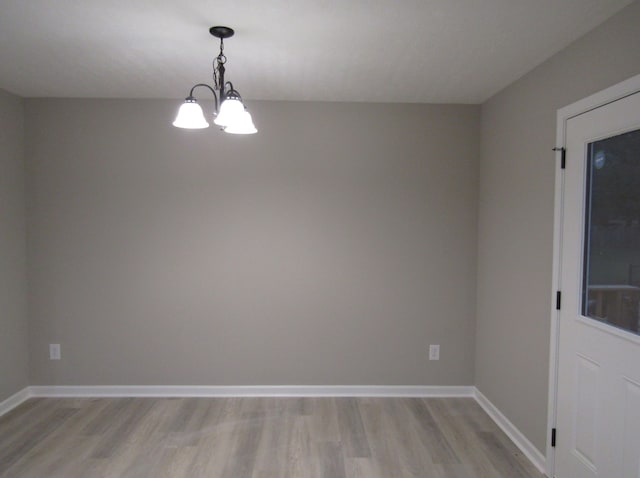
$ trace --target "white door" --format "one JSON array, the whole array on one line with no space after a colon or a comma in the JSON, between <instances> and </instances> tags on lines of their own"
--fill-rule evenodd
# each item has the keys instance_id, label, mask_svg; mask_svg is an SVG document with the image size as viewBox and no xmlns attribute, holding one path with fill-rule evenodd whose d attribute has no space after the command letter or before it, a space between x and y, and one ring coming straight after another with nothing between
<instances>
[{"instance_id":1,"label":"white door","mask_svg":"<svg viewBox=\"0 0 640 478\"><path fill-rule=\"evenodd\" d=\"M559 328L556 459L555 476L559 478L640 478L640 147L640 92L569 119L566 124L566 168L564 174L560 276L562 299Z\"/></svg>"}]
</instances>

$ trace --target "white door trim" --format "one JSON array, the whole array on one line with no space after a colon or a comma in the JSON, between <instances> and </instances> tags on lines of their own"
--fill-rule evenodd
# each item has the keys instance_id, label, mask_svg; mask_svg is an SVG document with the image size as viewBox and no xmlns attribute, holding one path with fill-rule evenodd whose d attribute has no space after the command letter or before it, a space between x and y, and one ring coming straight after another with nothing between
<instances>
[{"instance_id":1,"label":"white door trim","mask_svg":"<svg viewBox=\"0 0 640 478\"><path fill-rule=\"evenodd\" d=\"M555 449L551 445L551 430L555 427L557 416L557 384L559 333L559 310L556 310L556 294L560 289L560 285L562 250L562 229L563 209L564 175L559 160L556 167L555 182L553 258L551 319L550 342L548 416L546 457L547 465L547 477L553 477L555 472ZM569 119L631 95L640 91L640 74L629 79L558 110L557 115L557 124L556 147L563 149L566 145L566 124ZM558 152L558 157L562 153Z\"/></svg>"}]
</instances>

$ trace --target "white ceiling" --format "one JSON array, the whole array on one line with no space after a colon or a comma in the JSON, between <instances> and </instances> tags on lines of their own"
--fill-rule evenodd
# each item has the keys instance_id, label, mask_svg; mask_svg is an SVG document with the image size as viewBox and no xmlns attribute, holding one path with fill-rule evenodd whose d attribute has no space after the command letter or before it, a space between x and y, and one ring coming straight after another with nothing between
<instances>
[{"instance_id":1,"label":"white ceiling","mask_svg":"<svg viewBox=\"0 0 640 478\"><path fill-rule=\"evenodd\" d=\"M193 84L211 79L211 63L218 50L218 40L209 35L208 27L219 24L234 27L236 35L225 42L228 78L247 99L451 103L480 103L633 1L630 0L181 0L0 0L0 87L23 97L107 97L182 98Z\"/></svg>"}]
</instances>

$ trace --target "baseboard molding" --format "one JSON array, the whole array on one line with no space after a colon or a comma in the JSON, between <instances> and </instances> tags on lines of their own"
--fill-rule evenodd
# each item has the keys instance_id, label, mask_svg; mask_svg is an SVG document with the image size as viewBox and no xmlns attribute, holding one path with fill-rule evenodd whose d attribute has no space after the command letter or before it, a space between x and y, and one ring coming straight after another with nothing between
<instances>
[{"instance_id":1,"label":"baseboard molding","mask_svg":"<svg viewBox=\"0 0 640 478\"><path fill-rule=\"evenodd\" d=\"M474 386L33 386L28 388L31 396L38 397L474 397Z\"/></svg>"},{"instance_id":2,"label":"baseboard molding","mask_svg":"<svg viewBox=\"0 0 640 478\"><path fill-rule=\"evenodd\" d=\"M474 396L477 402L502 430L543 475L546 474L546 458L520 431L491 401L476 388L474 386Z\"/></svg>"},{"instance_id":3,"label":"baseboard molding","mask_svg":"<svg viewBox=\"0 0 640 478\"><path fill-rule=\"evenodd\" d=\"M17 407L25 401L32 396L29 387L25 387L25 388L6 399L0 403L0 416L4 415L12 410Z\"/></svg>"}]
</instances>

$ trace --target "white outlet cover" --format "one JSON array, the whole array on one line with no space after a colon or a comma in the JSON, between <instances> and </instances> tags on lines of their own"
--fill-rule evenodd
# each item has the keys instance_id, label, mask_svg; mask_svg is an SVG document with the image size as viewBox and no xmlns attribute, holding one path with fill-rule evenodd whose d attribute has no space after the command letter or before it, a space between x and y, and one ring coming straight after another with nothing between
<instances>
[{"instance_id":1,"label":"white outlet cover","mask_svg":"<svg viewBox=\"0 0 640 478\"><path fill-rule=\"evenodd\" d=\"M60 344L51 344L49 345L50 353L50 360L60 360L61 358L61 348Z\"/></svg>"},{"instance_id":2,"label":"white outlet cover","mask_svg":"<svg viewBox=\"0 0 640 478\"><path fill-rule=\"evenodd\" d=\"M440 347L439 345L435 345L431 344L429 348L429 360L439 360L440 351Z\"/></svg>"}]
</instances>

